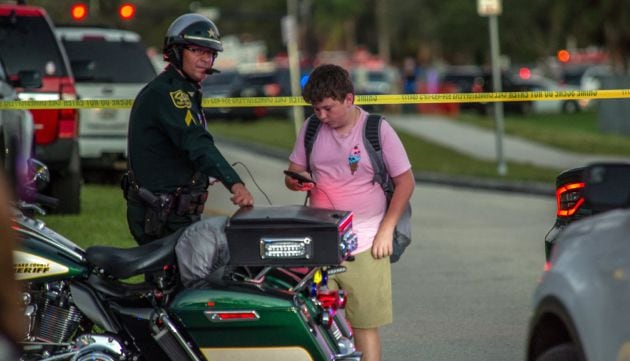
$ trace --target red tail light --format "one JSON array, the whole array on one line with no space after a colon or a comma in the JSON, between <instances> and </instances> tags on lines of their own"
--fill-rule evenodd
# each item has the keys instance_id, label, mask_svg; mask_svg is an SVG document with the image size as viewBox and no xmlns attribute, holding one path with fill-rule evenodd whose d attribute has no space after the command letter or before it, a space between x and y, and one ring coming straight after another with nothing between
<instances>
[{"instance_id":1,"label":"red tail light","mask_svg":"<svg viewBox=\"0 0 630 361\"><path fill-rule=\"evenodd\" d=\"M261 318L256 311L209 311L205 313L211 322L223 322L246 321L257 320Z\"/></svg>"},{"instance_id":2,"label":"red tail light","mask_svg":"<svg viewBox=\"0 0 630 361\"><path fill-rule=\"evenodd\" d=\"M345 307L347 300L347 296L345 292L341 290L335 291L328 290L326 291L318 291L317 298L324 308L340 309Z\"/></svg>"},{"instance_id":3,"label":"red tail light","mask_svg":"<svg viewBox=\"0 0 630 361\"><path fill-rule=\"evenodd\" d=\"M76 138L78 131L78 113L76 109L59 109L59 124L58 133L60 138ZM62 83L60 88L61 96L60 95L61 100L77 100L75 85L72 82L68 81Z\"/></svg>"},{"instance_id":4,"label":"red tail light","mask_svg":"<svg viewBox=\"0 0 630 361\"><path fill-rule=\"evenodd\" d=\"M256 107L253 112L254 112L255 117L260 118L266 116L268 113L268 109L263 107Z\"/></svg>"},{"instance_id":5,"label":"red tail light","mask_svg":"<svg viewBox=\"0 0 630 361\"><path fill-rule=\"evenodd\" d=\"M263 90L265 94L265 96L272 97L279 96L281 92L281 88L279 84L275 83L271 83L273 84L268 84L264 86Z\"/></svg>"},{"instance_id":6,"label":"red tail light","mask_svg":"<svg viewBox=\"0 0 630 361\"><path fill-rule=\"evenodd\" d=\"M557 210L557 216L562 217L566 217L574 215L584 202L583 191L585 185L582 181L578 183L572 183L566 184L556 190Z\"/></svg>"}]
</instances>

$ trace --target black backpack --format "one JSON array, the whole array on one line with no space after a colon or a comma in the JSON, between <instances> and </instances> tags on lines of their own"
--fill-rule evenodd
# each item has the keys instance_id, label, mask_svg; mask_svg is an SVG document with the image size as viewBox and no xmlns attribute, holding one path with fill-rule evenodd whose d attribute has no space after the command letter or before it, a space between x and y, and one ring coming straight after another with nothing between
<instances>
[{"instance_id":1,"label":"black backpack","mask_svg":"<svg viewBox=\"0 0 630 361\"><path fill-rule=\"evenodd\" d=\"M385 193L388 206L394 191L394 184L388 173L384 163L380 139L380 126L383 116L376 114L370 114L366 119L363 136L364 145L368 153L374 170L373 182L379 183ZM393 241L393 253L390 257L391 264L397 262L406 248L411 242L411 205L408 203L396 226ZM319 130L322 124L314 114L307 119L307 126L304 138L304 143L306 155L307 169L310 173L310 155Z\"/></svg>"}]
</instances>

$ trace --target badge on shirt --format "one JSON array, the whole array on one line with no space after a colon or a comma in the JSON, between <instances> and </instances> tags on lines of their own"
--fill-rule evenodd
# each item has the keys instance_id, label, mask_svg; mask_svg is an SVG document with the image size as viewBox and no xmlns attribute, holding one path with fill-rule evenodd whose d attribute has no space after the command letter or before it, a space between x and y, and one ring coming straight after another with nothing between
<instances>
[{"instance_id":1,"label":"badge on shirt","mask_svg":"<svg viewBox=\"0 0 630 361\"><path fill-rule=\"evenodd\" d=\"M361 159L361 153L358 144L353 147L352 151L348 157L348 161L352 176L357 171L360 159Z\"/></svg>"},{"instance_id":2,"label":"badge on shirt","mask_svg":"<svg viewBox=\"0 0 630 361\"><path fill-rule=\"evenodd\" d=\"M174 92L169 92L170 96L175 107L182 109L189 109L192 107L192 103L190 97L187 93L182 90L178 90Z\"/></svg>"}]
</instances>

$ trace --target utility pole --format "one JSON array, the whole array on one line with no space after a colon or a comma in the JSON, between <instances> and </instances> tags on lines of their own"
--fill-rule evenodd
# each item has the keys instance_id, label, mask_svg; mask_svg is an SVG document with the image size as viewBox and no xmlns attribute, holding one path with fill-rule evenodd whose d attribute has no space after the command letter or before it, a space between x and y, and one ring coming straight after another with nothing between
<instances>
[{"instance_id":1,"label":"utility pole","mask_svg":"<svg viewBox=\"0 0 630 361\"><path fill-rule=\"evenodd\" d=\"M489 20L489 26L492 68L493 88L493 92L502 92L502 87L500 65L499 34L498 31L498 17L502 11L502 7L501 0L477 0L478 13L482 16L488 16ZM494 105L496 145L497 163L497 170L499 175L504 176L507 174L507 165L504 157L503 146L504 122L504 115L503 102L495 102Z\"/></svg>"},{"instance_id":2,"label":"utility pole","mask_svg":"<svg viewBox=\"0 0 630 361\"><path fill-rule=\"evenodd\" d=\"M291 91L292 97L301 96L300 77L299 54L298 42L297 25L298 0L287 0L287 11L288 15L283 20L284 24L283 28L285 33L285 38L287 47L290 71ZM304 116L303 108L300 106L292 106L292 112L296 136L298 134L303 122Z\"/></svg>"},{"instance_id":3,"label":"utility pole","mask_svg":"<svg viewBox=\"0 0 630 361\"><path fill-rule=\"evenodd\" d=\"M389 32L388 17L389 13L387 5L387 0L376 0L375 15L377 23L378 35L378 52L380 57L385 63L389 64L391 59L390 50L390 41Z\"/></svg>"}]
</instances>

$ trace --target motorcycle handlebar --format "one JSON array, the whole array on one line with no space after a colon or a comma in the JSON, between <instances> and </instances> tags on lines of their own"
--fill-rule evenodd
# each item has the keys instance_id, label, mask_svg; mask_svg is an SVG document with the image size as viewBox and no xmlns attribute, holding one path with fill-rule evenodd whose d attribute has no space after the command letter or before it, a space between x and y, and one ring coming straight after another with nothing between
<instances>
[{"instance_id":1,"label":"motorcycle handlebar","mask_svg":"<svg viewBox=\"0 0 630 361\"><path fill-rule=\"evenodd\" d=\"M38 204L51 208L55 209L58 206L59 200L56 198L44 195L40 193L36 193L35 192L33 201Z\"/></svg>"}]
</instances>

